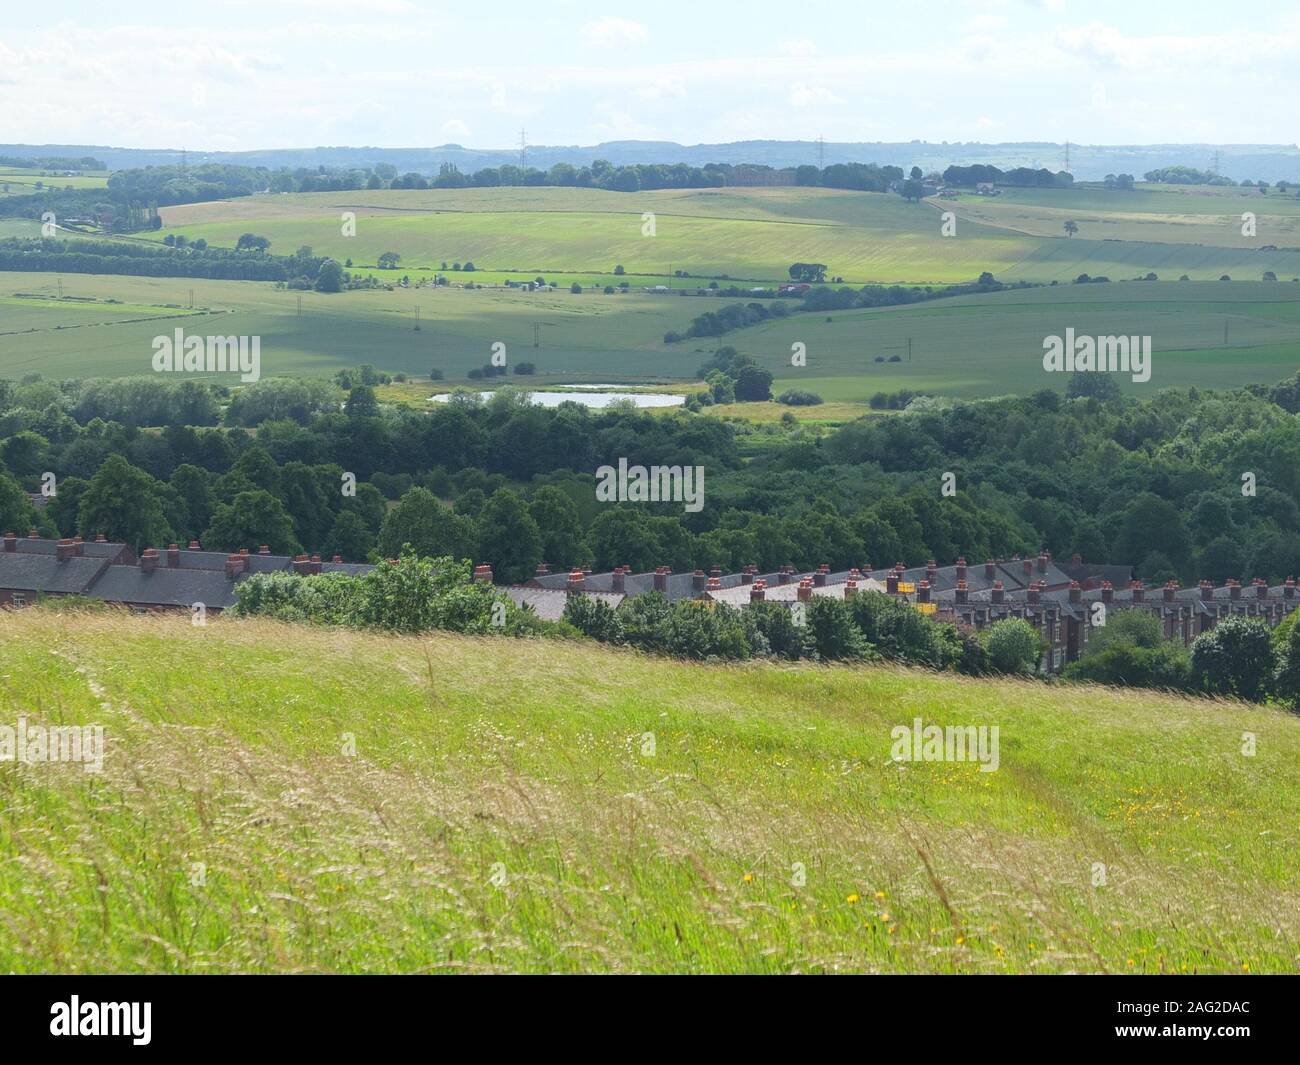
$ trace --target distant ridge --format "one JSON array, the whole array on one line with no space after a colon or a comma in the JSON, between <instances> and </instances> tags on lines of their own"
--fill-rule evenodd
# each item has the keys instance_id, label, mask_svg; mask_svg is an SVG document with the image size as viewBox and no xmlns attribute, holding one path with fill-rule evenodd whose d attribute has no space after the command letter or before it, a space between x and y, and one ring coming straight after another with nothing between
<instances>
[{"instance_id":1,"label":"distant ridge","mask_svg":"<svg viewBox=\"0 0 1300 1065\"><path fill-rule=\"evenodd\" d=\"M1210 169L1218 155L1220 172L1231 178L1273 181L1300 179L1300 148L1295 145L1232 145L1190 144L1090 146L1070 144L1071 171L1079 180L1098 180L1111 173L1141 174L1160 167L1180 165ZM435 173L442 163L453 163L465 171L518 163L518 148L474 149L452 143L434 147L400 148L331 146L223 151L186 150L185 159L191 165L215 162L274 168L371 166L387 162L403 172ZM614 164L666 164L747 163L784 167L818 163L818 145L815 141L752 140L715 144L682 145L674 142L626 140L586 146L528 146L526 162L543 170L561 161L581 166L603 158ZM825 163L864 162L941 170L951 164L989 163L1007 169L1017 166L1064 168L1065 145L1046 142L825 142ZM180 163L183 149L144 149L72 144L0 144L0 154L95 155L113 169Z\"/></svg>"}]
</instances>

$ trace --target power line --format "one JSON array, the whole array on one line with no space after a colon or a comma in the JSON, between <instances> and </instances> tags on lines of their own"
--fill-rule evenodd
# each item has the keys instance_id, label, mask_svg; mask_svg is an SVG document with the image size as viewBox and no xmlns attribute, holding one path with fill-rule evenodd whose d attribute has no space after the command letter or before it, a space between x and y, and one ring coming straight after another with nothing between
<instances>
[{"instance_id":1,"label":"power line","mask_svg":"<svg viewBox=\"0 0 1300 1065\"><path fill-rule=\"evenodd\" d=\"M817 140L818 152L818 164L819 170L824 168L825 141L823 136L819 135Z\"/></svg>"}]
</instances>

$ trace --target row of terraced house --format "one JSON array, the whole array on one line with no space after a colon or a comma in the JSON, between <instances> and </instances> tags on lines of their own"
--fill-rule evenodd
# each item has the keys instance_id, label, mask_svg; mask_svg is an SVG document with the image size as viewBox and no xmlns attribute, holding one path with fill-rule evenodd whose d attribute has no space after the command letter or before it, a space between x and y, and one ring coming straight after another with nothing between
<instances>
[{"instance_id":1,"label":"row of terraced house","mask_svg":"<svg viewBox=\"0 0 1300 1065\"><path fill-rule=\"evenodd\" d=\"M979 631L1004 618L1022 618L1040 631L1046 650L1040 667L1054 673L1081 655L1093 633L1114 609L1141 609L1159 616L1166 637L1188 644L1223 618L1235 614L1259 617L1273 627L1297 607L1295 579L1271 586L1258 578L1247 588L1232 579L1219 586L1204 580L1191 589L1172 582L1148 589L1127 566L1086 564L1078 555L1062 567L1045 551L1033 557L991 560L972 567L961 557L954 565L909 567L901 563L882 569L866 565L834 573L825 564L813 572L797 572L791 565L763 575L751 564L737 573L674 572L666 565L645 573L632 573L627 566L599 574L582 568L552 572L543 564L530 581L502 587L512 600L546 620L559 620L571 595L599 598L616 609L630 597L656 590L669 601L694 600L704 605L722 603L741 609L755 602L797 603L823 596L848 597L860 591L877 591L906 602L935 619ZM336 572L361 575L375 567L304 555L272 555L266 547L232 553L207 551L193 541L185 548L146 549L137 556L128 545L97 538L43 539L33 531L25 538L6 532L0 557L0 606L20 607L41 597L86 596L140 611L191 609L199 603L217 613L234 605L238 582L256 573L290 572L305 575ZM492 567L481 564L474 569L475 580L492 582Z\"/></svg>"}]
</instances>

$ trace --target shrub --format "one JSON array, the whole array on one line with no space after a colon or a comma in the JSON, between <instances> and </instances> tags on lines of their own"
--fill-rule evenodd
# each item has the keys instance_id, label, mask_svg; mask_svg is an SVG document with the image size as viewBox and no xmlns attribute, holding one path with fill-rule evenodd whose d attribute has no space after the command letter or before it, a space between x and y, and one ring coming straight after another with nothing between
<instances>
[{"instance_id":1,"label":"shrub","mask_svg":"<svg viewBox=\"0 0 1300 1065\"><path fill-rule=\"evenodd\" d=\"M1287 619L1291 624L1286 642L1279 652L1280 661L1274 683L1274 690L1278 698L1289 704L1294 709L1300 710L1300 625L1293 624L1297 613L1293 613Z\"/></svg>"},{"instance_id":2,"label":"shrub","mask_svg":"<svg viewBox=\"0 0 1300 1065\"><path fill-rule=\"evenodd\" d=\"M1272 684L1277 667L1277 659L1268 627L1262 619L1235 615L1221 621L1211 630L1198 637L1192 646L1191 661L1194 680L1201 689L1212 694L1234 696L1251 701L1260 701L1266 696Z\"/></svg>"},{"instance_id":3,"label":"shrub","mask_svg":"<svg viewBox=\"0 0 1300 1065\"><path fill-rule=\"evenodd\" d=\"M746 612L746 616L766 645L766 652L774 656L794 660L813 657L817 652L814 634L807 625L795 625L793 612L784 604L776 602L758 602L750 605Z\"/></svg>"},{"instance_id":4,"label":"shrub","mask_svg":"<svg viewBox=\"0 0 1300 1065\"><path fill-rule=\"evenodd\" d=\"M619 615L607 601L586 595L574 595L567 598L562 618L584 635L605 643L623 643L624 631Z\"/></svg>"},{"instance_id":5,"label":"shrub","mask_svg":"<svg viewBox=\"0 0 1300 1065\"><path fill-rule=\"evenodd\" d=\"M806 604L805 620L806 626L811 632L818 656L824 660L857 660L877 658L854 620L854 613L850 604L843 599L826 596L817 596Z\"/></svg>"},{"instance_id":6,"label":"shrub","mask_svg":"<svg viewBox=\"0 0 1300 1065\"><path fill-rule=\"evenodd\" d=\"M990 665L994 671L1007 674L1025 674L1035 671L1043 652L1043 643L1038 631L1026 621L1016 618L1008 618L997 622L988 630L984 642L989 658Z\"/></svg>"},{"instance_id":7,"label":"shrub","mask_svg":"<svg viewBox=\"0 0 1300 1065\"><path fill-rule=\"evenodd\" d=\"M789 389L777 396L777 402L789 406L810 406L823 404L823 400L821 396L810 391L795 389Z\"/></svg>"}]
</instances>

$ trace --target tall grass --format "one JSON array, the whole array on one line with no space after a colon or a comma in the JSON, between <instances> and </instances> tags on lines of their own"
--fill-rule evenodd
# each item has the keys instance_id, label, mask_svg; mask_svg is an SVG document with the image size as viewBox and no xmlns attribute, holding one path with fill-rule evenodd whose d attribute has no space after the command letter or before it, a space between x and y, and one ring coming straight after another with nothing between
<instances>
[{"instance_id":1,"label":"tall grass","mask_svg":"<svg viewBox=\"0 0 1300 1065\"><path fill-rule=\"evenodd\" d=\"M41 608L0 616L0 722L103 723L109 749L100 775L72 765L0 765L0 970L23 972L1282 972L1300 968L1300 901L1295 878L1300 790L1300 719L1271 709L1110 690L982 681L884 668L682 664L584 644L460 637L396 638L261 622L64 613ZM1000 726L1001 769L982 774L974 764L890 762L890 728L919 716L927 723ZM1243 731L1256 735L1255 756L1241 754Z\"/></svg>"}]
</instances>

